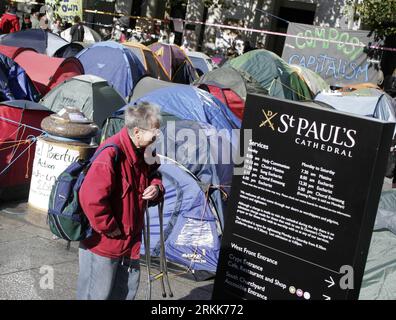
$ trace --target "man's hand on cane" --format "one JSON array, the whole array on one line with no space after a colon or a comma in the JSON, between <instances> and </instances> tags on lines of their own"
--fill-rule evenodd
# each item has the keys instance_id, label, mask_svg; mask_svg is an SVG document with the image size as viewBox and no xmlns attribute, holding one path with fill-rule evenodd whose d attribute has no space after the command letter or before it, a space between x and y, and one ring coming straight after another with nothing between
<instances>
[{"instance_id":1,"label":"man's hand on cane","mask_svg":"<svg viewBox=\"0 0 396 320\"><path fill-rule=\"evenodd\" d=\"M145 200L152 200L156 199L159 194L159 187L156 185L152 186L150 186L145 189L143 193L143 197L141 197Z\"/></svg>"}]
</instances>

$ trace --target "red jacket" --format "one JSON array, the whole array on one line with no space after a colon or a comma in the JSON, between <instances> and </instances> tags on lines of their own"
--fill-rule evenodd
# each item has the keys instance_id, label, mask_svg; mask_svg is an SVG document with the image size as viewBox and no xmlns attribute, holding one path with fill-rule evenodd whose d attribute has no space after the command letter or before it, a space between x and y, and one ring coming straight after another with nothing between
<instances>
[{"instance_id":1,"label":"red jacket","mask_svg":"<svg viewBox=\"0 0 396 320\"><path fill-rule=\"evenodd\" d=\"M5 13L2 17L0 21L0 29L4 34L9 33L20 31L20 28L19 19L15 14Z\"/></svg>"},{"instance_id":2,"label":"red jacket","mask_svg":"<svg viewBox=\"0 0 396 320\"><path fill-rule=\"evenodd\" d=\"M157 172L159 165L148 165L145 161L143 155L136 151L128 134L127 129L123 128L119 133L108 139L102 144L115 144L120 147L119 161L114 166L113 161L116 154L115 149L111 147L104 149L95 160L89 170L79 191L79 199L83 210L89 220L94 231L91 237L83 241L84 245L95 254L111 258L126 256L133 259L139 259L145 207L146 201L142 199L143 192L150 185L159 185L162 197L164 191L160 177ZM115 231L117 227L122 231L122 235L115 238L108 238L105 234Z\"/></svg>"}]
</instances>

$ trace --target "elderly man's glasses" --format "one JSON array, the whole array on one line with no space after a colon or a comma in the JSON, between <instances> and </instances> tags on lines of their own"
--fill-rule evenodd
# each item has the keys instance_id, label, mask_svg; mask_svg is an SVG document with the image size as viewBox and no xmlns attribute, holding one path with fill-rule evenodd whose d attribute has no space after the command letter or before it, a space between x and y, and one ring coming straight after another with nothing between
<instances>
[{"instance_id":1,"label":"elderly man's glasses","mask_svg":"<svg viewBox=\"0 0 396 320\"><path fill-rule=\"evenodd\" d=\"M148 131L154 135L155 136L159 136L161 132L160 129L154 128L150 129L142 128L138 128L143 131Z\"/></svg>"}]
</instances>

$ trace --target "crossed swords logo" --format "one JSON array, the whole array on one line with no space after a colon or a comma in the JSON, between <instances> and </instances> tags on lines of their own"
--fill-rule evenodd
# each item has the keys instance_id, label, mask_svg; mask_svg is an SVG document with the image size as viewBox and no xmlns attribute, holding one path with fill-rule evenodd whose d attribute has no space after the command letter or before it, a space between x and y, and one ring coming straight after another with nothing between
<instances>
[{"instance_id":1,"label":"crossed swords logo","mask_svg":"<svg viewBox=\"0 0 396 320\"><path fill-rule=\"evenodd\" d=\"M264 115L266 120L265 120L261 123L259 127L263 127L267 125L268 124L270 128L274 131L275 131L274 123L271 120L279 113L274 113L271 111L265 112L262 108L262 111Z\"/></svg>"}]
</instances>

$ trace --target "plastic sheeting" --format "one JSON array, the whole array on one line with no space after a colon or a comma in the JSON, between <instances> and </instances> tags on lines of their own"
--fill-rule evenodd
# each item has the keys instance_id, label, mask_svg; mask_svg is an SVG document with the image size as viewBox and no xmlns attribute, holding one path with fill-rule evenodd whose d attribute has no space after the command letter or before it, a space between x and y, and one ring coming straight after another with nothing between
<instances>
[{"instance_id":1,"label":"plastic sheeting","mask_svg":"<svg viewBox=\"0 0 396 320\"><path fill-rule=\"evenodd\" d=\"M376 218L373 232L367 260L359 298L365 300L396 300L396 189L382 191L379 204Z\"/></svg>"},{"instance_id":2,"label":"plastic sheeting","mask_svg":"<svg viewBox=\"0 0 396 320\"><path fill-rule=\"evenodd\" d=\"M392 189L390 190L382 191L379 204L376 218L374 228L374 230L385 229L392 232L396 237L396 189Z\"/></svg>"},{"instance_id":3,"label":"plastic sheeting","mask_svg":"<svg viewBox=\"0 0 396 320\"><path fill-rule=\"evenodd\" d=\"M396 235L388 231L378 231L373 233L362 283L359 299L362 300L396 300Z\"/></svg>"}]
</instances>

